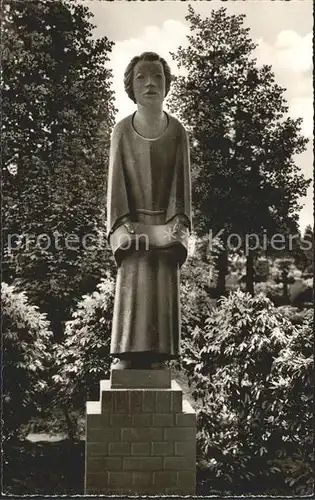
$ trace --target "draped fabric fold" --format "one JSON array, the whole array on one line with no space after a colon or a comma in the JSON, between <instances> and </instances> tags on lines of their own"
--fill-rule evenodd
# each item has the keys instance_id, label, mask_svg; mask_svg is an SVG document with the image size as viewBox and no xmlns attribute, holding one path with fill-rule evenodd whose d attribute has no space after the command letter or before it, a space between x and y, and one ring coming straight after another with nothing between
<instances>
[{"instance_id":1,"label":"draped fabric fold","mask_svg":"<svg viewBox=\"0 0 315 500\"><path fill-rule=\"evenodd\" d=\"M175 166L174 171L173 178L166 216L166 222L167 222L177 215L185 215L189 231L192 229L191 216L191 181L189 155L189 144L186 130L182 128L176 152Z\"/></svg>"},{"instance_id":2,"label":"draped fabric fold","mask_svg":"<svg viewBox=\"0 0 315 500\"><path fill-rule=\"evenodd\" d=\"M107 237L113 231L119 222L122 223L122 219L124 216L126 221L130 213L129 208L127 191L122 156L121 127L115 127L112 134L111 141L109 164L108 177L107 200Z\"/></svg>"}]
</instances>

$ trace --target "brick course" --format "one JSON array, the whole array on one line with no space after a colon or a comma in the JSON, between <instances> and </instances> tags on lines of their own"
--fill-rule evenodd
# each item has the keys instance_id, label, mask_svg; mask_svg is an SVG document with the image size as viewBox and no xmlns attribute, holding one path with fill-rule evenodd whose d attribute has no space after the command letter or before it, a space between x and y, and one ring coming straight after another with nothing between
<instances>
[{"instance_id":1,"label":"brick course","mask_svg":"<svg viewBox=\"0 0 315 500\"><path fill-rule=\"evenodd\" d=\"M163 441L161 442L152 442L152 455L161 456L172 456L173 454L174 447L172 442L169 442Z\"/></svg>"},{"instance_id":2,"label":"brick course","mask_svg":"<svg viewBox=\"0 0 315 500\"><path fill-rule=\"evenodd\" d=\"M97 474L103 473L107 471L114 470L122 470L122 457L93 457L89 456L87 461L86 468L89 473L93 474L99 473Z\"/></svg>"},{"instance_id":3,"label":"brick course","mask_svg":"<svg viewBox=\"0 0 315 500\"><path fill-rule=\"evenodd\" d=\"M132 415L131 415L127 413L126 414L122 413L121 414L111 413L109 417L110 422L110 426L115 427L119 427L119 428L128 426L132 425Z\"/></svg>"},{"instance_id":4,"label":"brick course","mask_svg":"<svg viewBox=\"0 0 315 500\"><path fill-rule=\"evenodd\" d=\"M154 457L125 457L123 460L123 469L126 470L140 471L145 470L155 471L156 470L162 470L163 462L162 457Z\"/></svg>"},{"instance_id":5,"label":"brick course","mask_svg":"<svg viewBox=\"0 0 315 500\"><path fill-rule=\"evenodd\" d=\"M121 441L121 431L119 427L115 428L107 427L108 428L100 429L93 429L87 428L86 436L88 441L96 443L105 442Z\"/></svg>"},{"instance_id":6,"label":"brick course","mask_svg":"<svg viewBox=\"0 0 315 500\"><path fill-rule=\"evenodd\" d=\"M131 449L130 443L124 442L112 442L114 443L109 443L109 455L113 455L122 456L130 455Z\"/></svg>"},{"instance_id":7,"label":"brick course","mask_svg":"<svg viewBox=\"0 0 315 500\"><path fill-rule=\"evenodd\" d=\"M196 474L189 470L187 471L183 471L177 472L177 484L180 488L184 488L188 486L190 488L195 488L196 484Z\"/></svg>"},{"instance_id":8,"label":"brick course","mask_svg":"<svg viewBox=\"0 0 315 500\"><path fill-rule=\"evenodd\" d=\"M133 485L140 486L145 486L152 485L153 483L153 473L151 472L134 472L133 475Z\"/></svg>"},{"instance_id":9,"label":"brick course","mask_svg":"<svg viewBox=\"0 0 315 500\"><path fill-rule=\"evenodd\" d=\"M142 443L131 443L131 455L136 455L144 457L146 456L150 456L151 454L151 443L149 442L146 442Z\"/></svg>"},{"instance_id":10,"label":"brick course","mask_svg":"<svg viewBox=\"0 0 315 500\"><path fill-rule=\"evenodd\" d=\"M142 426L140 427L152 426L153 422L153 418L152 414L148 413L137 413L133 415L132 424L135 426Z\"/></svg>"},{"instance_id":11,"label":"brick course","mask_svg":"<svg viewBox=\"0 0 315 500\"><path fill-rule=\"evenodd\" d=\"M195 428L185 427L179 428L181 427L168 427L164 428L164 439L167 441L184 441L195 440L196 438L196 430Z\"/></svg>"},{"instance_id":12,"label":"brick course","mask_svg":"<svg viewBox=\"0 0 315 500\"><path fill-rule=\"evenodd\" d=\"M154 484L166 486L165 487L177 486L177 473L175 472L163 471L161 472L154 472L154 479L153 477Z\"/></svg>"},{"instance_id":13,"label":"brick course","mask_svg":"<svg viewBox=\"0 0 315 500\"><path fill-rule=\"evenodd\" d=\"M174 414L172 413L170 413L162 414L157 413L153 415L153 426L158 427L173 426L175 422Z\"/></svg>"},{"instance_id":14,"label":"brick course","mask_svg":"<svg viewBox=\"0 0 315 500\"><path fill-rule=\"evenodd\" d=\"M138 441L142 442L151 441L159 441L163 440L163 434L164 428L148 427L138 427L136 428L122 428L122 441L128 441L133 442Z\"/></svg>"},{"instance_id":15,"label":"brick course","mask_svg":"<svg viewBox=\"0 0 315 500\"><path fill-rule=\"evenodd\" d=\"M89 429L100 429L107 428L109 425L109 415L108 413L102 414L95 414L87 415L86 424L86 428Z\"/></svg>"},{"instance_id":16,"label":"brick course","mask_svg":"<svg viewBox=\"0 0 315 500\"><path fill-rule=\"evenodd\" d=\"M163 464L163 468L167 470L190 470L195 464L195 457L165 457L164 460Z\"/></svg>"},{"instance_id":17,"label":"brick course","mask_svg":"<svg viewBox=\"0 0 315 500\"><path fill-rule=\"evenodd\" d=\"M109 486L116 486L120 487L125 486L129 486L131 487L133 483L133 476L131 472L122 471L120 472L109 472L109 477L108 482Z\"/></svg>"},{"instance_id":18,"label":"brick course","mask_svg":"<svg viewBox=\"0 0 315 500\"><path fill-rule=\"evenodd\" d=\"M190 413L177 413L175 416L175 422L177 426L190 427L196 427L196 414Z\"/></svg>"},{"instance_id":19,"label":"brick course","mask_svg":"<svg viewBox=\"0 0 315 500\"><path fill-rule=\"evenodd\" d=\"M155 391L147 390L148 391L144 391L143 395L142 404L142 411L145 412L153 413L155 410Z\"/></svg>"},{"instance_id":20,"label":"brick course","mask_svg":"<svg viewBox=\"0 0 315 500\"><path fill-rule=\"evenodd\" d=\"M175 456L196 456L196 445L195 440L192 440L188 441L176 442L174 443L175 447L174 452L175 452Z\"/></svg>"}]
</instances>

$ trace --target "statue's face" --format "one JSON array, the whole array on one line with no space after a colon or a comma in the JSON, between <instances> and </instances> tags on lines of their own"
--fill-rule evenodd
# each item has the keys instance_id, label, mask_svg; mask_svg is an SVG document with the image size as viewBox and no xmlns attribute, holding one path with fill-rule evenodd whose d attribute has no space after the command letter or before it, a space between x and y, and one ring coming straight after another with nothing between
<instances>
[{"instance_id":1,"label":"statue's face","mask_svg":"<svg viewBox=\"0 0 315 500\"><path fill-rule=\"evenodd\" d=\"M136 102L144 106L151 106L163 102L165 95L165 78L163 66L160 61L147 61L139 61L135 66L133 72L133 90Z\"/></svg>"}]
</instances>

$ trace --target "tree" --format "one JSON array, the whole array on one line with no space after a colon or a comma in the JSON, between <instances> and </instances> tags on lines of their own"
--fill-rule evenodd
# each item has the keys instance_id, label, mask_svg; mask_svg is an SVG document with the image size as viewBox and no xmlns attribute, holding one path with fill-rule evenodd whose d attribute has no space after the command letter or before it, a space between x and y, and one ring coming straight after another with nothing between
<instances>
[{"instance_id":1,"label":"tree","mask_svg":"<svg viewBox=\"0 0 315 500\"><path fill-rule=\"evenodd\" d=\"M25 293L17 291L14 287L2 282L1 291L2 313L3 357L3 385L2 389L3 415L4 424L3 429L3 435L5 439L15 438L23 435L22 428L42 407L45 401L45 396L49 386L49 380L47 376L52 363L52 333L46 316L38 311L38 307L30 304Z\"/></svg>"},{"instance_id":2,"label":"tree","mask_svg":"<svg viewBox=\"0 0 315 500\"><path fill-rule=\"evenodd\" d=\"M75 302L82 294L93 290L110 263L106 242L104 213L109 137L114 121L113 93L110 88L112 73L107 67L113 43L105 37L95 40L93 36L93 25L88 21L92 15L86 7L71 0L5 0L3 30L3 172L4 222L3 246L4 278L21 290L25 289L32 300L48 313L56 337L60 339L63 324Z\"/></svg>"},{"instance_id":3,"label":"tree","mask_svg":"<svg viewBox=\"0 0 315 500\"><path fill-rule=\"evenodd\" d=\"M187 343L183 364L193 388L193 397L199 402L198 423L198 463L206 484L203 493L209 493L210 486L227 494L310 494L312 481L312 376L313 372L312 333L312 317L309 313L297 322L288 317L261 294L253 298L249 294L238 291L230 294L228 298L222 298L218 307L212 310L203 328L196 328L192 335L191 345Z\"/></svg>"},{"instance_id":4,"label":"tree","mask_svg":"<svg viewBox=\"0 0 315 500\"><path fill-rule=\"evenodd\" d=\"M186 18L190 23L190 33L187 48L179 47L176 53L171 54L178 66L184 70L184 74L175 77L169 100L169 107L186 125L192 137L192 165L193 199L195 218L194 224L197 232L203 234L211 228L215 233L222 230L224 248L220 261L219 282L223 293L228 260L226 240L229 234L235 233L240 236L247 259L247 289L253 294L253 250L246 248L245 236L253 234L262 238L264 229L269 237L276 232L297 232L297 224L300 196L304 196L311 180L306 180L295 163L294 156L304 151L308 140L301 135L301 119L286 117L288 109L284 96L284 89L277 85L271 67L266 65L258 68L254 56L255 44L249 36L249 29L244 26L244 15L227 15L226 8L212 10L211 17L202 19L189 5Z\"/></svg>"}]
</instances>

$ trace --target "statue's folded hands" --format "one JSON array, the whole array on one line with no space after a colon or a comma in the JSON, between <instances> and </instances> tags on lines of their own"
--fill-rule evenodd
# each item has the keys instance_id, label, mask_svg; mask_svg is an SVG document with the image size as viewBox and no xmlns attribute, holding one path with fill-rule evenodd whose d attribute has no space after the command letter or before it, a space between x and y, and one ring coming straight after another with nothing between
<instances>
[{"instance_id":1,"label":"statue's folded hands","mask_svg":"<svg viewBox=\"0 0 315 500\"><path fill-rule=\"evenodd\" d=\"M125 253L134 250L144 249L148 250L153 249L174 248L180 268L186 259L188 251L188 241L189 231L188 224L182 220L174 218L165 224L149 224L141 222L125 222L120 224L110 236L110 244L118 266L124 257ZM132 233L130 230L132 227Z\"/></svg>"},{"instance_id":2,"label":"statue's folded hands","mask_svg":"<svg viewBox=\"0 0 315 500\"><path fill-rule=\"evenodd\" d=\"M176 233L182 233L180 232L188 233L189 231L189 222L186 216L184 215L178 215L167 224L169 225L173 225L173 231Z\"/></svg>"},{"instance_id":3,"label":"statue's folded hands","mask_svg":"<svg viewBox=\"0 0 315 500\"><path fill-rule=\"evenodd\" d=\"M129 220L123 223L123 224L127 230L129 232L127 233L134 234L135 232L135 230L133 225Z\"/></svg>"}]
</instances>

